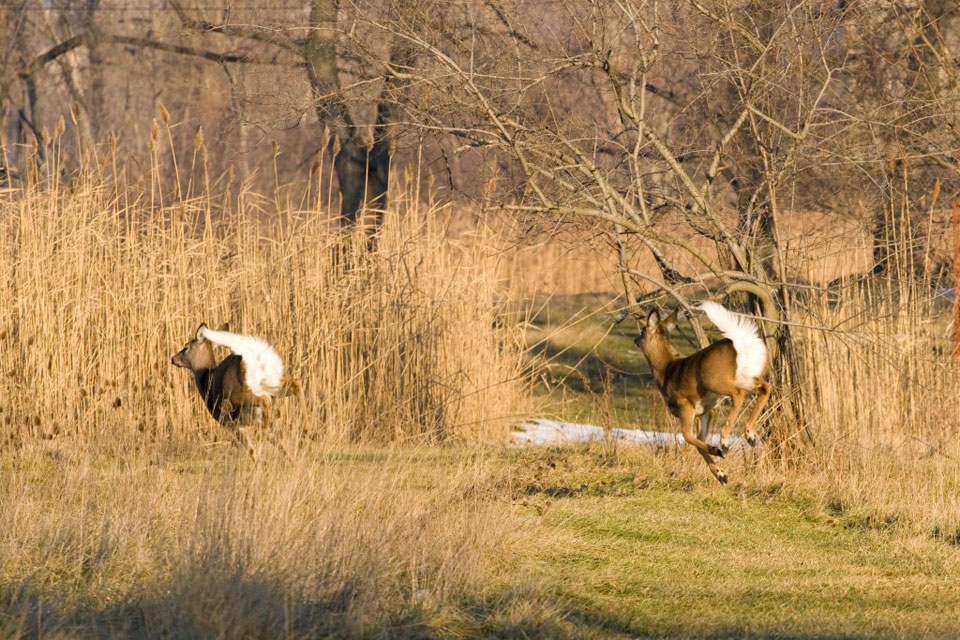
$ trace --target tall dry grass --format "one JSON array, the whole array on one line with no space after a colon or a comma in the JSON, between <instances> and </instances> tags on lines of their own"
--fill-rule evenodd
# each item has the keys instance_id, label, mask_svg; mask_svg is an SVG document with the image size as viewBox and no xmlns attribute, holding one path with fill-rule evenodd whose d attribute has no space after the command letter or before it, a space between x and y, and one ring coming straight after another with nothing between
<instances>
[{"instance_id":1,"label":"tall dry grass","mask_svg":"<svg viewBox=\"0 0 960 640\"><path fill-rule=\"evenodd\" d=\"M476 625L464 613L463 599L479 597L519 526L507 500L490 499L498 484L475 443L499 442L530 407L519 335L503 321L496 262L481 231L457 245L447 241L441 212L414 193L395 188L391 209L373 247L363 229L345 233L321 210L243 191L231 199L195 182L167 187L156 166L131 180L89 164L64 183L55 159L35 173L29 186L0 192L0 505L0 637L367 637L389 630L391 635L460 634ZM310 438L300 438L301 415L294 402L280 401L274 429L294 456L290 462L267 446L255 464L206 413L189 372L172 367L169 359L203 322L265 337L306 387Z\"/></svg>"},{"instance_id":2,"label":"tall dry grass","mask_svg":"<svg viewBox=\"0 0 960 640\"><path fill-rule=\"evenodd\" d=\"M210 638L415 637L468 634L476 625L464 611L463 601L481 598L493 588L491 577L516 541L519 517L506 502L488 499L495 481L481 458L464 452L353 449L320 456L300 456L293 465L279 456L264 456L258 465L235 453L182 457L139 451L120 457L90 456L64 441L33 441L0 462L0 638Z\"/></svg>"},{"instance_id":3,"label":"tall dry grass","mask_svg":"<svg viewBox=\"0 0 960 640\"><path fill-rule=\"evenodd\" d=\"M145 187L109 180L91 168L60 185L56 165L45 173L52 177L0 195L0 351L1 443L36 437L78 437L103 444L197 436L207 440L221 431L205 414L189 374L170 365L170 358L204 321L214 327L229 320L232 330L264 337L276 347L292 373L302 378L311 410L308 427L329 442L367 441L390 442L500 441L527 408L518 335L503 327L495 264L484 256L482 236L457 248L446 242L438 208L424 204L415 194L398 191L372 251L363 232L343 233L323 211L280 204L244 190L232 201L205 189L164 197L159 179L148 179ZM280 426L301 418L282 401Z\"/></svg>"},{"instance_id":4,"label":"tall dry grass","mask_svg":"<svg viewBox=\"0 0 960 640\"><path fill-rule=\"evenodd\" d=\"M942 236L913 234L901 211L888 213L890 257L882 276L842 280L829 290L807 293L797 298L795 319L804 326L796 327L798 387L787 392L802 394L816 446L808 450L811 465L798 470L802 479L806 469L837 512L851 512L869 522L885 525L901 525L960 541L960 365L953 351L950 304L939 292L952 283L935 281L929 267L916 260L935 243L942 243Z\"/></svg>"}]
</instances>

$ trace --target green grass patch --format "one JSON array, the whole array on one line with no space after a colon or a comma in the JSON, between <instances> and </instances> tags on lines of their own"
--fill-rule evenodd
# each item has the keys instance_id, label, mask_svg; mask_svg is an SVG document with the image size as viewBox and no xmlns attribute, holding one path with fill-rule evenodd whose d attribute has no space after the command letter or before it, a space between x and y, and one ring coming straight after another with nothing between
<instances>
[{"instance_id":1,"label":"green grass patch","mask_svg":"<svg viewBox=\"0 0 960 640\"><path fill-rule=\"evenodd\" d=\"M724 488L703 473L702 462L688 451L664 452L601 443L560 448L342 448L304 453L292 466L278 457L256 466L239 449L139 455L126 459L60 454L52 446L2 458L5 533L0 536L0 631L11 637L203 637L221 632L232 637L273 637L284 628L294 637L520 638L747 637L817 638L952 637L960 633L960 548L947 540L906 530L895 519L871 518L788 475L776 475L740 458L730 462L732 483Z\"/></svg>"},{"instance_id":2,"label":"green grass patch","mask_svg":"<svg viewBox=\"0 0 960 640\"><path fill-rule=\"evenodd\" d=\"M631 317L615 324L613 315L620 301L609 294L579 294L554 297L535 306L526 337L527 346L544 361L544 372L534 390L548 413L567 420L611 427L673 429L675 421L665 413L646 359L633 342L638 333L636 323ZM673 345L682 353L691 353L697 349L695 334L688 320L683 317L672 337Z\"/></svg>"},{"instance_id":3,"label":"green grass patch","mask_svg":"<svg viewBox=\"0 0 960 640\"><path fill-rule=\"evenodd\" d=\"M598 446L518 453L530 475L519 502L537 534L514 566L516 576L536 576L541 591L565 607L569 637L812 637L951 637L960 633L960 583L955 578L960 567L960 552L954 546L887 527L853 527L833 513L830 504L774 479L749 481L724 488L700 477L677 455L615 453Z\"/></svg>"}]
</instances>

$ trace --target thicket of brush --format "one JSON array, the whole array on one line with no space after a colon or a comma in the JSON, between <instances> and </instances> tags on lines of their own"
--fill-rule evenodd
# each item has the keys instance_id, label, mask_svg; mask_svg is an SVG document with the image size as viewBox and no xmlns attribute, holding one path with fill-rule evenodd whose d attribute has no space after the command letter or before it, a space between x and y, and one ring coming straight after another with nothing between
<instances>
[{"instance_id":1,"label":"thicket of brush","mask_svg":"<svg viewBox=\"0 0 960 640\"><path fill-rule=\"evenodd\" d=\"M932 249L942 249L946 228L935 229L933 233L914 234L904 221L905 210L889 211L888 259L881 274L864 278L847 277L830 288L798 296L798 321L806 326L796 328L798 387L784 391L802 395L809 428L817 443L803 449L804 458L796 470L802 484L808 472L838 513L853 514L872 526L903 526L960 543L960 368L952 340L952 302L943 294L953 284L938 277L918 256L930 255ZM798 428L791 432L800 439Z\"/></svg>"}]
</instances>

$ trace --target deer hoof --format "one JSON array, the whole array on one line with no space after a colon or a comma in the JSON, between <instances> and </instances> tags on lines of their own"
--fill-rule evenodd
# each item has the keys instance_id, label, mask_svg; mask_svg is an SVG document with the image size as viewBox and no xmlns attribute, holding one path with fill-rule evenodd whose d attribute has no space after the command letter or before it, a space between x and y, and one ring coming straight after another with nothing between
<instances>
[{"instance_id":1,"label":"deer hoof","mask_svg":"<svg viewBox=\"0 0 960 640\"><path fill-rule=\"evenodd\" d=\"M753 432L746 432L745 438L748 444L752 447L756 446L758 443L757 435Z\"/></svg>"},{"instance_id":2,"label":"deer hoof","mask_svg":"<svg viewBox=\"0 0 960 640\"><path fill-rule=\"evenodd\" d=\"M722 439L720 443L720 448L724 453L724 454L730 451L730 446L729 439Z\"/></svg>"},{"instance_id":3,"label":"deer hoof","mask_svg":"<svg viewBox=\"0 0 960 640\"><path fill-rule=\"evenodd\" d=\"M719 447L713 445L709 445L709 453L714 456L722 458L724 457L724 450Z\"/></svg>"},{"instance_id":4,"label":"deer hoof","mask_svg":"<svg viewBox=\"0 0 960 640\"><path fill-rule=\"evenodd\" d=\"M719 481L721 485L726 485L728 482L728 477L726 473L722 470L718 470L716 477L718 481Z\"/></svg>"}]
</instances>

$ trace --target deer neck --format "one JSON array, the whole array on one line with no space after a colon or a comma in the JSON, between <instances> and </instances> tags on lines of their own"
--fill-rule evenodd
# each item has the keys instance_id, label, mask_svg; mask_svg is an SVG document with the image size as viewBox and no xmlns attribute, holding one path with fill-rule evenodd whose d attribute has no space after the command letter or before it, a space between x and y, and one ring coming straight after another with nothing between
<instances>
[{"instance_id":1,"label":"deer neck","mask_svg":"<svg viewBox=\"0 0 960 640\"><path fill-rule=\"evenodd\" d=\"M666 368L676 357L672 350L662 345L660 346L651 346L645 353L658 386L663 387L665 379Z\"/></svg>"}]
</instances>

